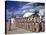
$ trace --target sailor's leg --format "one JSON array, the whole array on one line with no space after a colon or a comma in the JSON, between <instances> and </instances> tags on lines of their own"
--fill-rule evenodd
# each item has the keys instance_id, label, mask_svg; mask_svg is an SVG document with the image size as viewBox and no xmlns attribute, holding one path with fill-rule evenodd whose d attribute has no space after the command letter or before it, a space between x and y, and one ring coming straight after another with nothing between
<instances>
[{"instance_id":1,"label":"sailor's leg","mask_svg":"<svg viewBox=\"0 0 46 35\"><path fill-rule=\"evenodd\" d=\"M10 21L9 27L9 31L11 31L11 23Z\"/></svg>"}]
</instances>

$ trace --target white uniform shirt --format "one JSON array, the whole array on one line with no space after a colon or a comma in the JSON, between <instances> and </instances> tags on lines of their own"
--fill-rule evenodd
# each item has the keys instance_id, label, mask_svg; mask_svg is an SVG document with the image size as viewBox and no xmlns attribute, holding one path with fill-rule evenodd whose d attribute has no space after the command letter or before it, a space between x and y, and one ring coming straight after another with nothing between
<instances>
[{"instance_id":1,"label":"white uniform shirt","mask_svg":"<svg viewBox=\"0 0 46 35\"><path fill-rule=\"evenodd\" d=\"M15 18L11 18L11 23L14 24L15 20Z\"/></svg>"}]
</instances>

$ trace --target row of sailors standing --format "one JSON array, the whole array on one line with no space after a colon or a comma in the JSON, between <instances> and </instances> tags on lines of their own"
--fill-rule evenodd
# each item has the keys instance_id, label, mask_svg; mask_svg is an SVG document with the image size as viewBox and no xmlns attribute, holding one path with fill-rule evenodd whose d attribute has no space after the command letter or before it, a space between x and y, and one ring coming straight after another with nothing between
<instances>
[{"instance_id":1,"label":"row of sailors standing","mask_svg":"<svg viewBox=\"0 0 46 35\"><path fill-rule=\"evenodd\" d=\"M44 24L45 22L44 17L38 16L34 16L36 17L32 16L27 18L26 18L23 20L19 20L21 21L25 21L23 22L27 21L25 22L30 21L31 21L31 23L27 23L27 27L31 30L33 30L33 32L45 31L44 30L45 28L44 27L45 25ZM15 22L15 18L13 18L12 20L11 18L11 23L14 23Z\"/></svg>"}]
</instances>

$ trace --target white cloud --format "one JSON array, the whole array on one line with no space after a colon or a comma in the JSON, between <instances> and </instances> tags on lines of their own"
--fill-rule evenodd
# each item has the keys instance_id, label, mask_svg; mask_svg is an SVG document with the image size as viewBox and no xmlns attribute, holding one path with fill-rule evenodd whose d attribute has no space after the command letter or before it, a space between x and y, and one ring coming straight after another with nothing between
<instances>
[{"instance_id":1,"label":"white cloud","mask_svg":"<svg viewBox=\"0 0 46 35\"><path fill-rule=\"evenodd\" d=\"M28 12L26 13L25 13L23 17L28 17L32 15L34 13L30 13Z\"/></svg>"}]
</instances>

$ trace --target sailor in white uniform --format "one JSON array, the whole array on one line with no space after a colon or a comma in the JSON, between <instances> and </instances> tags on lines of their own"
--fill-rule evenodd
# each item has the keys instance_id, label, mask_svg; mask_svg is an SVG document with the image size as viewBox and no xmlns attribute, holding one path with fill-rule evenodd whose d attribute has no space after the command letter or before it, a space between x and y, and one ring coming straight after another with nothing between
<instances>
[{"instance_id":1,"label":"sailor in white uniform","mask_svg":"<svg viewBox=\"0 0 46 35\"><path fill-rule=\"evenodd\" d=\"M13 25L15 22L15 18L10 18L9 30L10 31L13 26Z\"/></svg>"}]
</instances>

